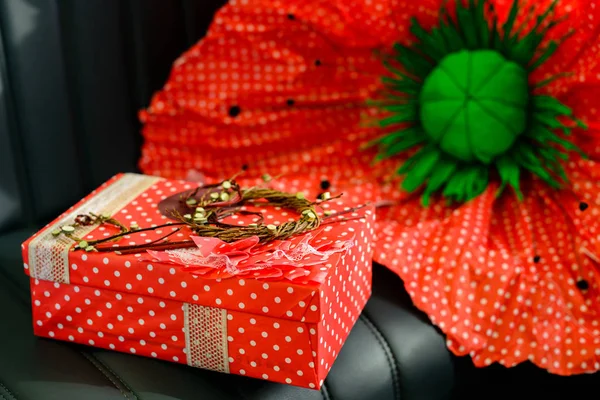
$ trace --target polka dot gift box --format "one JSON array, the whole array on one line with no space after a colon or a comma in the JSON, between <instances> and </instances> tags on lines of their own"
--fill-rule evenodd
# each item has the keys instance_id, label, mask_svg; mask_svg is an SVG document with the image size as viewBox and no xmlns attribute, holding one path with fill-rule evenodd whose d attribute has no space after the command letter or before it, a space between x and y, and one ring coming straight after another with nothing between
<instances>
[{"instance_id":1,"label":"polka dot gift box","mask_svg":"<svg viewBox=\"0 0 600 400\"><path fill-rule=\"evenodd\" d=\"M198 186L187 182L134 174L122 174L114 177L23 244L24 267L31 280L34 334L38 336L103 348L218 371L316 389L320 387L371 292L371 263L374 214L369 206L350 208L340 197L317 202L306 198L307 204L316 204L314 214L307 217L287 208L259 202L244 206L213 224L207 207L208 225L228 227L227 232L242 232L246 229L273 229L278 233L290 224L310 218L320 222L313 229L274 240L264 240L252 235L239 240L197 235L194 223L182 223L162 212L160 204Z\"/></svg>"}]
</instances>

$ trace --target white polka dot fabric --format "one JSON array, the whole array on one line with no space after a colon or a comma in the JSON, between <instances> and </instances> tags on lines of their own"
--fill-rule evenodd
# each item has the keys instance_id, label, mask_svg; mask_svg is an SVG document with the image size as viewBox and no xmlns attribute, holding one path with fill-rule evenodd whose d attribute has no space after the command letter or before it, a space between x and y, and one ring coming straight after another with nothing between
<instances>
[{"instance_id":1,"label":"white polka dot fabric","mask_svg":"<svg viewBox=\"0 0 600 400\"><path fill-rule=\"evenodd\" d=\"M561 43L555 54L529 77L532 87L557 74L566 74L535 91L558 97L588 124L589 130L576 129L570 139L590 156L586 161L573 153L565 164L570 183L561 191L553 191L527 174L522 174L522 189L527 199L521 203L510 190L496 198L496 184L472 202L451 207L437 197L430 207L423 207L418 196L400 191L394 173L405 159L402 155L374 164L375 149L363 146L384 133L372 123L378 112L367 101L379 98L385 71L380 54L389 54L394 44L416 42L409 25L413 17L428 31L437 25L441 5L456 3L437 0L232 0L216 14L206 37L191 47L175 63L167 82L142 114L144 141L140 165L145 173L179 179L195 169L209 180L224 179L248 165L244 178L252 179L264 173L284 176L279 184L289 190L305 190L316 195L321 179L329 180L333 191L344 192L351 202L377 202L377 237L374 258L400 276L414 303L446 334L449 350L460 356L469 355L477 366L484 367L496 362L509 367L529 361L550 372L564 375L600 371L600 239L600 185L600 101L600 2L596 0L558 0L552 17L562 21L545 34L542 49L553 39ZM521 0L515 23L531 26L554 0ZM509 15L514 0L490 0L502 25ZM584 200L590 208L581 213L579 203Z\"/></svg>"}]
</instances>

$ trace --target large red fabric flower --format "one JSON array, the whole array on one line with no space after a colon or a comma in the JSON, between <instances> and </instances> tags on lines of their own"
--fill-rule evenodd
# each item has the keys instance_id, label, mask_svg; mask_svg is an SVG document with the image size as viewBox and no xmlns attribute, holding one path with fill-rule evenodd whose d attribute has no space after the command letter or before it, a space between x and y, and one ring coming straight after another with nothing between
<instances>
[{"instance_id":1,"label":"large red fabric flower","mask_svg":"<svg viewBox=\"0 0 600 400\"><path fill-rule=\"evenodd\" d=\"M555 97L588 127L573 127L569 140L590 158L571 152L562 164L568 180L561 188L550 187L544 171L530 164L518 174L517 191L497 191L512 176L498 166L499 179L492 172L487 183L465 201L449 205L443 195L434 195L425 208L418 190L412 193L398 188L403 177L396 178L393 172L413 154L410 150L373 164L377 149L363 147L387 131L364 121L381 117L381 109L366 101L382 98L382 77L388 73L381 60L398 43L408 46L418 40L410 21L413 17L429 33L439 25L440 15L445 0L318 1L296 0L232 0L218 12L206 37L179 58L165 87L155 95L149 108L142 113L145 142L140 166L146 173L184 179L191 171L200 171L208 182L226 179L247 165L244 177L250 184L264 174L283 175L274 185L289 191L303 191L311 197L326 189L344 193L355 203L373 201L379 205L377 216L379 226L375 259L400 275L416 306L423 310L446 333L448 347L458 355L470 354L478 367L498 362L509 367L528 360L552 372L565 375L600 370L600 275L597 268L600 260L599 228L600 124L598 113L600 102L600 3L595 0L521 1L514 16L513 0L490 0L499 27L515 16L515 38L528 32L542 14L556 3L549 19L563 22L543 31L541 49L560 44L543 64L527 75L531 87L544 83L536 93Z\"/></svg>"}]
</instances>

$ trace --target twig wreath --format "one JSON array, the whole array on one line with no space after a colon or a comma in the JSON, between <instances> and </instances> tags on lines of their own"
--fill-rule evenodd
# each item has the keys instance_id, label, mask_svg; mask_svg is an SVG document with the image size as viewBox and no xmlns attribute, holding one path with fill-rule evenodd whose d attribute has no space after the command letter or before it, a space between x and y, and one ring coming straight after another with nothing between
<instances>
[{"instance_id":1,"label":"twig wreath","mask_svg":"<svg viewBox=\"0 0 600 400\"><path fill-rule=\"evenodd\" d=\"M200 186L194 189L179 193L165 199L157 205L161 213L175 221L143 229L135 223L128 227L111 216L91 213L77 216L73 224L63 226L52 233L56 236L65 235L77 243L72 250L107 252L114 252L118 254L128 254L148 250L163 250L194 247L193 240L169 241L169 237L180 231L182 227L187 227L197 236L218 238L226 243L257 236L262 244L275 240L284 240L316 229L323 224L325 220L355 211L363 207L348 208L343 211L334 213L324 210L322 218L315 209L325 202L339 198L342 194L333 197L327 192L320 194L315 202L306 199L302 192L294 194L263 187L255 187L243 190L234 178L215 184ZM254 206L266 205L288 209L300 215L299 219L277 225L264 223L264 215L260 212L244 210L247 205ZM117 241L127 235L173 226L181 226L166 235L146 244L125 246L98 246ZM76 227L109 224L119 228L119 233L97 240L86 240L75 236ZM242 215L255 215L259 220L244 226L228 224L222 221L235 214Z\"/></svg>"}]
</instances>

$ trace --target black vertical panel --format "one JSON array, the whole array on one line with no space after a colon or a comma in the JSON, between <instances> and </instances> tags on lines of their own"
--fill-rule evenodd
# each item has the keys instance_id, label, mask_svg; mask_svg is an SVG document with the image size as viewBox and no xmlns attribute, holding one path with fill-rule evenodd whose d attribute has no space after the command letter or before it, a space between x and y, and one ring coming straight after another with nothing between
<instances>
[{"instance_id":1,"label":"black vertical panel","mask_svg":"<svg viewBox=\"0 0 600 400\"><path fill-rule=\"evenodd\" d=\"M0 0L0 24L2 28L7 74L14 100L14 107L11 111L18 121L18 130L12 135L20 141L19 146L24 151L15 155L25 165L26 182L31 194L32 204L27 213L35 219L44 220L54 217L84 194L79 155L76 144L76 135L72 123L72 113L67 93L65 66L62 58L63 52L60 39L56 1L44 0Z\"/></svg>"},{"instance_id":2,"label":"black vertical panel","mask_svg":"<svg viewBox=\"0 0 600 400\"><path fill-rule=\"evenodd\" d=\"M137 112L147 106L153 93L161 89L170 74L173 61L205 34L215 13L226 1L218 0L0 0L0 30L2 45L0 57L2 85L0 89L0 231L18 223L22 225L44 222L54 217L116 172L136 170L141 142Z\"/></svg>"},{"instance_id":3,"label":"black vertical panel","mask_svg":"<svg viewBox=\"0 0 600 400\"><path fill-rule=\"evenodd\" d=\"M7 72L6 57L3 44L2 25L0 25L0 232L5 231L19 221L22 222L26 214L23 213L24 204L24 197L22 194L24 185L20 187L17 165L18 159L18 138L13 136L17 130L18 122L14 117L10 85Z\"/></svg>"},{"instance_id":4,"label":"black vertical panel","mask_svg":"<svg viewBox=\"0 0 600 400\"><path fill-rule=\"evenodd\" d=\"M173 62L187 47L182 5L180 0L130 0L122 3L124 8L124 13L127 17L123 23L129 41L127 45L128 63L130 67L130 82L136 94L134 106L138 109L148 106L152 95L163 86L169 75Z\"/></svg>"},{"instance_id":5,"label":"black vertical panel","mask_svg":"<svg viewBox=\"0 0 600 400\"><path fill-rule=\"evenodd\" d=\"M126 48L121 24L122 18L121 0L59 0L61 28L65 63L68 76L68 86L74 117L81 160L81 169L84 175L85 188L88 192L116 173L136 171L139 146L136 117L136 110L133 109L126 65Z\"/></svg>"},{"instance_id":6,"label":"black vertical panel","mask_svg":"<svg viewBox=\"0 0 600 400\"><path fill-rule=\"evenodd\" d=\"M218 10L220 8L228 2L225 0L206 0L202 1L194 0L182 0L183 4L188 47L190 46L199 40L203 36L204 36L210 25L215 14Z\"/></svg>"}]
</instances>

